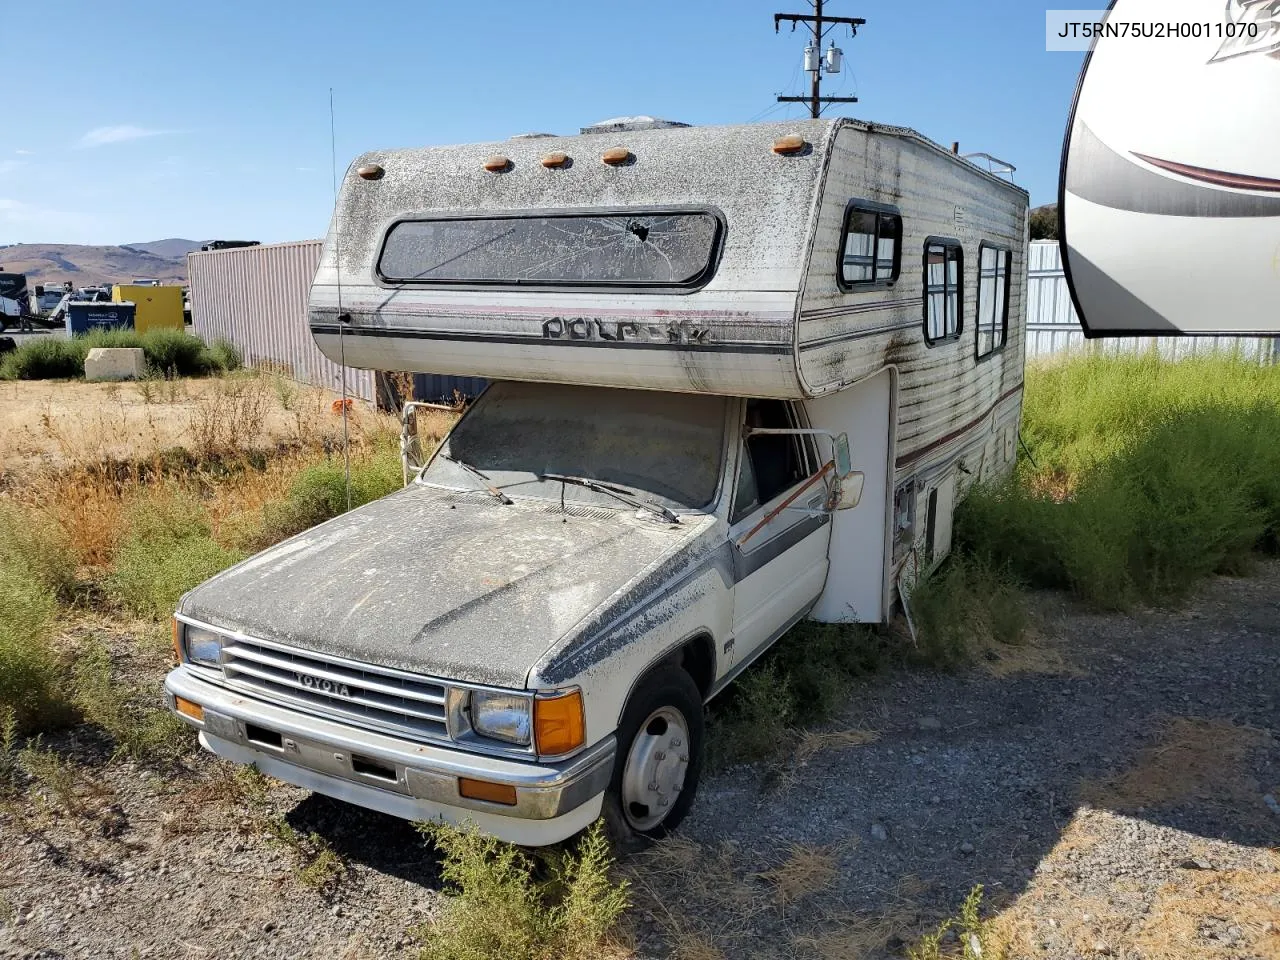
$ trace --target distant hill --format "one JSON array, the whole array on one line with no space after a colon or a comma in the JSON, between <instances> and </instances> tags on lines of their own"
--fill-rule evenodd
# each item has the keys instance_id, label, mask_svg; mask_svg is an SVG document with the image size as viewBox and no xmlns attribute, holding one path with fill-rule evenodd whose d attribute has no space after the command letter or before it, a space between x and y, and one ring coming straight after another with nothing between
<instances>
[{"instance_id":1,"label":"distant hill","mask_svg":"<svg viewBox=\"0 0 1280 960\"><path fill-rule=\"evenodd\" d=\"M123 244L122 246L134 250L138 250L158 256L168 258L181 258L191 252L198 251L205 241L195 241L184 239L172 238L152 242Z\"/></svg>"},{"instance_id":2,"label":"distant hill","mask_svg":"<svg viewBox=\"0 0 1280 960\"><path fill-rule=\"evenodd\" d=\"M18 244L0 248L0 270L26 274L29 284L58 284L69 281L78 287L126 283L133 278L152 278L168 283L184 283L186 279L185 253L190 249L199 249L199 243L182 240L163 240L152 243L115 246L97 246L66 244ZM161 255L144 248L176 249L178 244L188 245L175 255Z\"/></svg>"}]
</instances>

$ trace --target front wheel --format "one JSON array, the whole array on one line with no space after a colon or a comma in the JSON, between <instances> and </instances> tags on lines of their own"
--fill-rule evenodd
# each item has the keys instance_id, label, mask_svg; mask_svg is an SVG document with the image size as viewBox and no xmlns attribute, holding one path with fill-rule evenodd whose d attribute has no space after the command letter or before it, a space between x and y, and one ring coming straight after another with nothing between
<instances>
[{"instance_id":1,"label":"front wheel","mask_svg":"<svg viewBox=\"0 0 1280 960\"><path fill-rule=\"evenodd\" d=\"M606 814L615 843L635 849L666 835L684 819L693 803L701 770L704 729L702 698L689 673L674 665L660 668L645 678L628 703L618 733L619 751L606 804Z\"/></svg>"}]
</instances>

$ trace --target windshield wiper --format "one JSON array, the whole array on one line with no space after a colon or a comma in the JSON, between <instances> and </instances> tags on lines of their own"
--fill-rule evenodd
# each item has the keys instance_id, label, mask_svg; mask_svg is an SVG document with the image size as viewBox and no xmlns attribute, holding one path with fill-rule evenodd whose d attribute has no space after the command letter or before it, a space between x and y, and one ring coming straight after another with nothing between
<instances>
[{"instance_id":1,"label":"windshield wiper","mask_svg":"<svg viewBox=\"0 0 1280 960\"><path fill-rule=\"evenodd\" d=\"M486 491L491 495L506 505L510 505L514 502L501 491L490 483L491 478L475 467L463 461L448 454L440 453L440 457L456 465L479 480Z\"/></svg>"},{"instance_id":2,"label":"windshield wiper","mask_svg":"<svg viewBox=\"0 0 1280 960\"><path fill-rule=\"evenodd\" d=\"M679 517L668 508L642 499L616 487L587 478L550 473L539 475L539 480L550 480L580 486L590 490L604 493L635 507L655 513L672 524L679 524Z\"/></svg>"}]
</instances>

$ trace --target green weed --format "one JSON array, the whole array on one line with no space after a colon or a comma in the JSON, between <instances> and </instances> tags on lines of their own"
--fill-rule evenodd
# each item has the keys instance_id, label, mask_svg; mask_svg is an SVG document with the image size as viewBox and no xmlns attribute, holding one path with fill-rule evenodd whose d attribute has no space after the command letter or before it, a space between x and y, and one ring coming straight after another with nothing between
<instances>
[{"instance_id":1,"label":"green weed","mask_svg":"<svg viewBox=\"0 0 1280 960\"><path fill-rule=\"evenodd\" d=\"M85 721L96 724L105 730L117 745L117 751L141 763L169 763L187 751L189 744L186 725L166 708L150 704L155 700L154 692L142 697L121 678L113 673L109 652L100 641L88 641L78 650L73 670L74 701Z\"/></svg>"},{"instance_id":2,"label":"green weed","mask_svg":"<svg viewBox=\"0 0 1280 960\"><path fill-rule=\"evenodd\" d=\"M114 596L131 611L141 616L159 619L170 615L182 594L243 558L243 554L223 547L212 538L203 507L187 494L161 492L147 498L135 506L130 516L125 538L115 555L109 586Z\"/></svg>"},{"instance_id":3,"label":"green weed","mask_svg":"<svg viewBox=\"0 0 1280 960\"><path fill-rule=\"evenodd\" d=\"M440 824L417 824L418 828L443 854L442 875L453 894L439 917L422 931L424 960L587 960L622 955L611 938L621 916L630 905L628 884L612 877L613 859L599 821L568 850L530 853L472 830Z\"/></svg>"},{"instance_id":4,"label":"green weed","mask_svg":"<svg viewBox=\"0 0 1280 960\"><path fill-rule=\"evenodd\" d=\"M988 934L987 924L979 916L984 887L977 885L968 894L957 916L943 921L935 931L923 937L916 946L908 948L906 960L941 960L954 957L958 960L995 960L995 952L985 944ZM954 934L958 942L958 950L944 949L943 944L949 934Z\"/></svg>"},{"instance_id":5,"label":"green weed","mask_svg":"<svg viewBox=\"0 0 1280 960\"><path fill-rule=\"evenodd\" d=\"M315 832L304 834L294 828L281 815L265 819L264 827L269 840L288 852L295 859L295 874L301 884L326 894L331 893L346 871L346 864L325 839Z\"/></svg>"}]
</instances>

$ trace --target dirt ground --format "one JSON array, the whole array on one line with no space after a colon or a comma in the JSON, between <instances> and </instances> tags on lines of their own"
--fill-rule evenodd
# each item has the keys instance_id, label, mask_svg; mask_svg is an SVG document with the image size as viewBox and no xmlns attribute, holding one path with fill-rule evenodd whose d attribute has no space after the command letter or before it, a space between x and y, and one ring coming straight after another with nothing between
<instances>
[{"instance_id":1,"label":"dirt ground","mask_svg":"<svg viewBox=\"0 0 1280 960\"><path fill-rule=\"evenodd\" d=\"M677 839L621 863L637 901L629 923L638 956L707 960L742 957L897 958L957 908L977 883L984 886L982 956L1073 958L1280 958L1280 750L1272 733L1280 719L1280 563L1266 563L1251 578L1213 580L1184 611L1102 616L1077 611L1052 594L1035 599L1044 622L1040 647L1027 653L1028 673L979 668L956 675L907 672L871 678L859 686L840 722L806 737L804 757L721 772L704 783L692 815ZM279 784L262 783L194 750L171 770L156 773L110 757L92 727L45 740L76 774L60 789L53 775L31 803L0 811L0 958L411 957L417 929L441 904L437 860L407 824ZM122 664L160 684L163 657ZM118 627L87 625L124 650ZM943 939L943 950L961 948L954 932Z\"/></svg>"}]
</instances>

